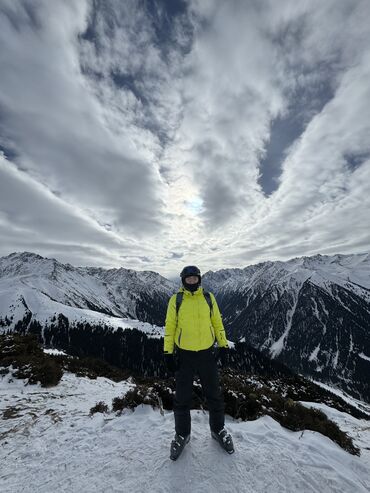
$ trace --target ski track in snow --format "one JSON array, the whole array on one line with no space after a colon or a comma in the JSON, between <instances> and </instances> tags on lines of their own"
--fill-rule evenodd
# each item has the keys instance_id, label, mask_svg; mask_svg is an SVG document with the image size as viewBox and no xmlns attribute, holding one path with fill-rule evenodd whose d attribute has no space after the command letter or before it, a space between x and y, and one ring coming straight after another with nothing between
<instances>
[{"instance_id":1,"label":"ski track in snow","mask_svg":"<svg viewBox=\"0 0 370 493\"><path fill-rule=\"evenodd\" d=\"M283 428L269 416L248 422L237 421L226 415L226 426L233 435L236 452L229 456L210 435L207 412L192 410L192 438L177 462L169 460L169 446L174 434L173 412L167 411L163 414L147 405L137 407L134 412L127 410L120 416L113 413L88 415L91 407L102 399L110 407L113 398L124 394L132 385L129 381L116 383L104 378L92 380L65 373L59 385L48 389L35 385L25 386L22 380L10 381L9 375L0 377L0 413L15 406L18 417L0 420L0 493L100 492L161 493L178 492L182 493L247 492L333 492L354 493L368 492L370 488L370 471L369 456L353 457L326 437L314 432L292 432ZM340 419L344 413L332 412ZM360 420L350 419L357 426Z\"/></svg>"}]
</instances>

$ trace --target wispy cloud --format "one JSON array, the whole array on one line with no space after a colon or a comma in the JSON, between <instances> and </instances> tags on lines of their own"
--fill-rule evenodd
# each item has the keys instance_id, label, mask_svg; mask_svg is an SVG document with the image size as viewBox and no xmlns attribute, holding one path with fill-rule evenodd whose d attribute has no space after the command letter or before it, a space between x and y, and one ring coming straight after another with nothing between
<instances>
[{"instance_id":1,"label":"wispy cloud","mask_svg":"<svg viewBox=\"0 0 370 493\"><path fill-rule=\"evenodd\" d=\"M25 248L73 262L148 268L167 274L177 272L184 263L199 263L203 270L242 265L261 260L322 252L329 253L368 250L370 237L368 225L370 185L369 135L370 71L370 4L365 0L296 2L292 0L248 2L157 0L152 2L88 1L52 3L47 1L7 0L0 5L0 145L7 159L0 157L0 223L2 240L0 254Z\"/></svg>"}]
</instances>

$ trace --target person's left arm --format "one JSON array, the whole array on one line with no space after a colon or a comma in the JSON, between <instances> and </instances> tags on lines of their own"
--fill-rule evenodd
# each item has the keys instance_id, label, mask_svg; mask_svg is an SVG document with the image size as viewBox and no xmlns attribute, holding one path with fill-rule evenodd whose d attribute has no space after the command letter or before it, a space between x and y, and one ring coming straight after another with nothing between
<instances>
[{"instance_id":1,"label":"person's left arm","mask_svg":"<svg viewBox=\"0 0 370 493\"><path fill-rule=\"evenodd\" d=\"M223 325L222 318L219 308L213 293L210 293L213 307L212 311L211 322L214 329L217 342L219 347L223 347L228 348L228 342L226 336L225 330Z\"/></svg>"}]
</instances>

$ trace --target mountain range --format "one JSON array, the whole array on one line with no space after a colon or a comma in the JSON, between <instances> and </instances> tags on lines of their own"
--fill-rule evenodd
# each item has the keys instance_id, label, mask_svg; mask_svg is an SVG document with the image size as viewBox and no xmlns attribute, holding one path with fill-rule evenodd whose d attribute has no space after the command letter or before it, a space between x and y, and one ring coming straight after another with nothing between
<instances>
[{"instance_id":1,"label":"mountain range","mask_svg":"<svg viewBox=\"0 0 370 493\"><path fill-rule=\"evenodd\" d=\"M214 292L221 310L228 339L233 342L245 342L269 358L283 363L294 371L321 381L336 384L358 398L370 401L370 254L301 257L284 262L265 262L242 269L223 269L215 272L209 271L202 276L204 288ZM55 322L59 315L70 324L79 323L88 324L88 329L103 326L114 330L134 327L152 337L162 337L166 308L169 296L177 290L179 285L151 271L138 272L128 269L107 269L88 267L76 267L24 251L0 258L0 331L27 330L36 322L42 327L48 327L52 332L61 329Z\"/></svg>"},{"instance_id":2,"label":"mountain range","mask_svg":"<svg viewBox=\"0 0 370 493\"><path fill-rule=\"evenodd\" d=\"M266 262L241 269L230 269L207 273L204 277L204 285L215 293L221 307L228 336L233 341L244 340L272 358L277 359L301 374L336 384L359 397L370 399L370 254L345 255L301 257L284 262Z\"/></svg>"}]
</instances>

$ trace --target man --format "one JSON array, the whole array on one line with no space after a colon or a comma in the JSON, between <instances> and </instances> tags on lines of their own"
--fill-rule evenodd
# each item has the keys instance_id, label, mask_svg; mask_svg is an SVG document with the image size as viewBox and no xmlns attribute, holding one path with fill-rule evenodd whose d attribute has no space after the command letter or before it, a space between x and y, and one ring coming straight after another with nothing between
<instances>
[{"instance_id":1,"label":"man","mask_svg":"<svg viewBox=\"0 0 370 493\"><path fill-rule=\"evenodd\" d=\"M229 349L219 309L213 294L204 292L201 286L201 272L196 266L187 266L181 271L182 286L179 291L182 295L175 294L170 298L167 310L164 341L164 350L167 366L170 370L175 372L176 388L174 403L175 431L175 437L171 444L171 451L170 458L176 460L190 439L191 425L191 418L190 411L192 399L193 374L198 373L209 410L209 423L212 437L216 439L229 454L234 452L233 444L231 436L224 428L224 403L219 382L219 378L214 348L214 344L217 339L220 359L225 360L224 353Z\"/></svg>"}]
</instances>

